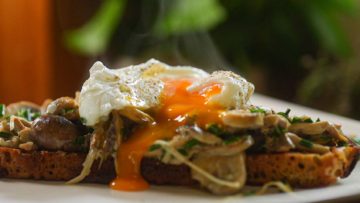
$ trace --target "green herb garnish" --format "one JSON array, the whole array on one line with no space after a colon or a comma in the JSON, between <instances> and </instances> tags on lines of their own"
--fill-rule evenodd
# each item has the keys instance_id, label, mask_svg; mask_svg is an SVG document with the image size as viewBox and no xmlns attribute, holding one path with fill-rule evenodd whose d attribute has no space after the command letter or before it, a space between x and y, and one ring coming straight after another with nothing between
<instances>
[{"instance_id":1,"label":"green herb garnish","mask_svg":"<svg viewBox=\"0 0 360 203\"><path fill-rule=\"evenodd\" d=\"M188 153L185 149L181 148L177 150L179 151L178 152L185 156L188 156Z\"/></svg>"},{"instance_id":2,"label":"green herb garnish","mask_svg":"<svg viewBox=\"0 0 360 203\"><path fill-rule=\"evenodd\" d=\"M71 108L67 109L62 109L62 113L63 115L75 112L75 109Z\"/></svg>"},{"instance_id":3,"label":"green herb garnish","mask_svg":"<svg viewBox=\"0 0 360 203\"><path fill-rule=\"evenodd\" d=\"M320 140L327 143L328 141L329 143L332 139L332 137L328 135L324 134L320 135Z\"/></svg>"},{"instance_id":4,"label":"green herb garnish","mask_svg":"<svg viewBox=\"0 0 360 203\"><path fill-rule=\"evenodd\" d=\"M258 107L254 107L256 108L251 108L250 111L252 113L261 113L266 114L266 110L263 109Z\"/></svg>"},{"instance_id":5,"label":"green herb garnish","mask_svg":"<svg viewBox=\"0 0 360 203\"><path fill-rule=\"evenodd\" d=\"M73 143L78 146L83 145L85 142L85 137L83 136L79 136L75 138Z\"/></svg>"},{"instance_id":6,"label":"green herb garnish","mask_svg":"<svg viewBox=\"0 0 360 203\"><path fill-rule=\"evenodd\" d=\"M161 148L161 145L157 144L154 144L150 146L148 150L148 151L152 152L156 150Z\"/></svg>"},{"instance_id":7,"label":"green herb garnish","mask_svg":"<svg viewBox=\"0 0 360 203\"><path fill-rule=\"evenodd\" d=\"M269 134L275 137L278 137L284 134L286 130L283 128L279 126L275 126L271 134Z\"/></svg>"},{"instance_id":8,"label":"green herb garnish","mask_svg":"<svg viewBox=\"0 0 360 203\"><path fill-rule=\"evenodd\" d=\"M313 120L310 118L308 118L302 121L305 123L313 123Z\"/></svg>"},{"instance_id":9,"label":"green herb garnish","mask_svg":"<svg viewBox=\"0 0 360 203\"><path fill-rule=\"evenodd\" d=\"M316 122L320 122L321 121L320 118L317 118Z\"/></svg>"},{"instance_id":10,"label":"green herb garnish","mask_svg":"<svg viewBox=\"0 0 360 203\"><path fill-rule=\"evenodd\" d=\"M86 124L87 120L85 118L81 117L80 118L81 123Z\"/></svg>"},{"instance_id":11,"label":"green herb garnish","mask_svg":"<svg viewBox=\"0 0 360 203\"><path fill-rule=\"evenodd\" d=\"M288 108L285 112L279 112L276 114L284 116L285 118L289 118L289 114L291 110L291 109Z\"/></svg>"},{"instance_id":12,"label":"green herb garnish","mask_svg":"<svg viewBox=\"0 0 360 203\"><path fill-rule=\"evenodd\" d=\"M299 123L303 122L301 121L303 120L299 117L293 117L291 121L292 124Z\"/></svg>"},{"instance_id":13,"label":"green herb garnish","mask_svg":"<svg viewBox=\"0 0 360 203\"><path fill-rule=\"evenodd\" d=\"M23 108L19 110L16 115L17 116L21 117L29 121L32 121L39 117L41 115L40 112L32 112L30 108Z\"/></svg>"},{"instance_id":14,"label":"green herb garnish","mask_svg":"<svg viewBox=\"0 0 360 203\"><path fill-rule=\"evenodd\" d=\"M224 144L227 145L234 143L240 140L240 137L238 136L232 136L232 137L224 141Z\"/></svg>"},{"instance_id":15,"label":"green herb garnish","mask_svg":"<svg viewBox=\"0 0 360 203\"><path fill-rule=\"evenodd\" d=\"M6 112L5 113L6 107L4 104L0 104L0 118L4 117Z\"/></svg>"},{"instance_id":16,"label":"green herb garnish","mask_svg":"<svg viewBox=\"0 0 360 203\"><path fill-rule=\"evenodd\" d=\"M9 139L11 136L11 134L7 132L0 132L0 137L5 139Z\"/></svg>"},{"instance_id":17,"label":"green herb garnish","mask_svg":"<svg viewBox=\"0 0 360 203\"><path fill-rule=\"evenodd\" d=\"M310 118L303 119L300 117L296 117L296 116L292 118L290 122L293 124L300 123L313 123L313 120Z\"/></svg>"},{"instance_id":18,"label":"green herb garnish","mask_svg":"<svg viewBox=\"0 0 360 203\"><path fill-rule=\"evenodd\" d=\"M199 141L195 139L192 139L188 141L183 145L182 149L183 148L185 150L189 150L195 146L200 144L200 143Z\"/></svg>"},{"instance_id":19,"label":"green herb garnish","mask_svg":"<svg viewBox=\"0 0 360 203\"><path fill-rule=\"evenodd\" d=\"M348 143L344 141L339 141L338 144L339 147L343 147L348 146Z\"/></svg>"},{"instance_id":20,"label":"green herb garnish","mask_svg":"<svg viewBox=\"0 0 360 203\"><path fill-rule=\"evenodd\" d=\"M213 134L219 136L223 133L223 130L216 124L211 124L207 126L207 131L208 131Z\"/></svg>"},{"instance_id":21,"label":"green herb garnish","mask_svg":"<svg viewBox=\"0 0 360 203\"><path fill-rule=\"evenodd\" d=\"M301 145L307 148L312 148L313 147L313 143L310 141L305 139L301 139L299 143Z\"/></svg>"},{"instance_id":22,"label":"green herb garnish","mask_svg":"<svg viewBox=\"0 0 360 203\"><path fill-rule=\"evenodd\" d=\"M225 140L229 139L234 136L232 134L225 131L218 125L216 124L208 124L206 128L208 132L209 132L219 137L223 140Z\"/></svg>"}]
</instances>

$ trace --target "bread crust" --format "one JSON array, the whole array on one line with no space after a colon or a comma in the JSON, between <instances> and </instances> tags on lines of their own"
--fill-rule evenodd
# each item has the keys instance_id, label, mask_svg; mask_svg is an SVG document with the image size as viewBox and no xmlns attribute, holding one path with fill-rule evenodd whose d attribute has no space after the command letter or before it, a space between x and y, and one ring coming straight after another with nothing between
<instances>
[{"instance_id":1,"label":"bread crust","mask_svg":"<svg viewBox=\"0 0 360 203\"><path fill-rule=\"evenodd\" d=\"M339 177L343 178L349 175L354 167L358 159L359 153L357 147L344 147L346 148L335 149L331 152L322 155L296 152L264 154L251 154L246 156L247 180L247 184L252 185L262 185L270 181L283 181L289 183L292 187L303 188L310 188L330 185L336 182ZM169 171L170 166L152 158L143 158L141 165L142 176L149 182L155 184L164 185L168 184L175 185L192 185L197 183L191 179L191 171L186 165L177 165L178 168L182 168L180 177L178 170L173 169Z\"/></svg>"},{"instance_id":2,"label":"bread crust","mask_svg":"<svg viewBox=\"0 0 360 203\"><path fill-rule=\"evenodd\" d=\"M79 175L82 169L82 164L85 159L86 155L85 153L71 153L59 151L49 152L51 151L45 151L23 152L21 150L12 148L0 147L0 177L5 178L27 179L61 181L67 181ZM112 160L105 160L99 169L99 161L95 162L92 168L91 173L83 182L104 183L109 183L115 176L114 164Z\"/></svg>"},{"instance_id":3,"label":"bread crust","mask_svg":"<svg viewBox=\"0 0 360 203\"><path fill-rule=\"evenodd\" d=\"M294 152L271 154L253 154L247 155L246 161L247 173L247 184L256 185L261 185L270 181L280 180L288 183L294 187L309 188L329 185L335 183L339 177L345 177L350 174L356 163L358 158L358 149L354 147L344 147L323 155ZM77 176L81 171L83 162L86 156L86 153L70 153L58 151L54 152L42 151L37 151L29 153L13 148L0 147L0 177L5 178L30 179L40 180L67 181ZM144 157L141 163L141 172L143 177L152 184L165 185L185 185L190 186L198 184L191 177L191 169L185 165L173 165L165 164L156 159ZM91 173L83 182L104 183L109 183L116 175L112 158L103 162L99 169L99 161L93 165Z\"/></svg>"}]
</instances>

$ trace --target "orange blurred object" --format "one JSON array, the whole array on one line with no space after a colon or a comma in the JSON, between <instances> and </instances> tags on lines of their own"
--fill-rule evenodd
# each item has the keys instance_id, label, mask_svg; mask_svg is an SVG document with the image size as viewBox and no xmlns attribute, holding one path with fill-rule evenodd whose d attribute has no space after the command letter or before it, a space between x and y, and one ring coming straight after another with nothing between
<instances>
[{"instance_id":1,"label":"orange blurred object","mask_svg":"<svg viewBox=\"0 0 360 203\"><path fill-rule=\"evenodd\" d=\"M40 103L46 98L50 97L50 90L51 60L52 49L51 44L50 24L51 20L50 9L49 9L51 1L45 0L28 1L24 0L0 0L0 102L7 103L25 99L38 103Z\"/></svg>"}]
</instances>

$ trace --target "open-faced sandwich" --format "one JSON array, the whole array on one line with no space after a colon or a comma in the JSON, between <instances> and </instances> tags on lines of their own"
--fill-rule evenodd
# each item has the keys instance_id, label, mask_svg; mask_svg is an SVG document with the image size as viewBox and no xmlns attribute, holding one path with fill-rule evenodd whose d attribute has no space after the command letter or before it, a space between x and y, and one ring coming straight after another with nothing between
<instances>
[{"instance_id":1,"label":"open-faced sandwich","mask_svg":"<svg viewBox=\"0 0 360 203\"><path fill-rule=\"evenodd\" d=\"M75 183L83 181L105 183L109 183L112 189L136 191L147 189L149 184L198 186L216 194L232 194L241 191L245 184L260 185L276 181L295 187L309 188L329 185L349 175L357 161L358 149L342 132L339 125L320 120L313 120L307 116L295 117L289 115L289 110L282 112L275 112L268 108L252 105L249 101L255 87L239 75L226 71L217 71L210 74L193 67L172 67L155 60L151 60L143 64L117 69L108 69L100 62L96 62L90 70L90 77L83 85L81 92L74 98L64 97L45 103L41 106L26 102L22 102L0 106L0 177L51 180L61 180Z\"/></svg>"}]
</instances>

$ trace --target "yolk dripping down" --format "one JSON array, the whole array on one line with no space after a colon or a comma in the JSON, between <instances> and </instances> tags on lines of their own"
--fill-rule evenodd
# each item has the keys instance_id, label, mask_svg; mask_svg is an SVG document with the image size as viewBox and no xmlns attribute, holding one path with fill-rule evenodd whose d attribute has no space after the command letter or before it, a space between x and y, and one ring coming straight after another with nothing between
<instances>
[{"instance_id":1,"label":"yolk dripping down","mask_svg":"<svg viewBox=\"0 0 360 203\"><path fill-rule=\"evenodd\" d=\"M141 159L151 145L157 140L171 138L175 135L176 128L185 124L186 120L185 118L189 116L196 116L196 124L202 127L209 123L221 123L219 115L222 111L222 108L218 106L208 104L208 100L212 95L219 94L222 86L219 84L213 84L206 87L199 91L193 92L189 92L185 89L191 85L193 81L188 79L183 79L181 80L164 80L165 84L161 99L162 105L155 115L155 120L156 122L135 130L128 140L121 144L117 156L117 162L119 169L117 177L110 185L112 189L128 191L138 191L147 189L150 185L141 177L140 167Z\"/></svg>"}]
</instances>

